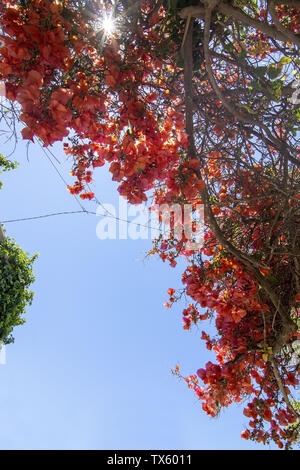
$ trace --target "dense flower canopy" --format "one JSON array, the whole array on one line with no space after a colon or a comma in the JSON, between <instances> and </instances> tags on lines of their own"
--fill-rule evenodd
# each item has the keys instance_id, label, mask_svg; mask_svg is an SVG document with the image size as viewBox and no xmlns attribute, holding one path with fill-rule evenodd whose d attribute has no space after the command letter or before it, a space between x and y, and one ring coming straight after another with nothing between
<instances>
[{"instance_id":1,"label":"dense flower canopy","mask_svg":"<svg viewBox=\"0 0 300 470\"><path fill-rule=\"evenodd\" d=\"M299 138L300 101L295 86L300 75L300 5L300 1L212 0L194 1L100 0L3 0L0 9L1 38L0 61L0 79L5 82L7 96L13 104L12 111L24 124L23 139L39 139L46 147L62 140L66 154L73 157L74 184L68 190L86 200L94 197L88 186L96 167L109 163L113 180L119 182L119 193L135 205L144 201L151 190L155 204L173 203L192 204L196 213L198 204L203 204L205 212L205 241L201 250L190 249L185 238L158 239L152 251L174 266L179 255L185 256L188 264L182 278L183 290L169 289L169 306L186 293L192 301L183 312L184 329L210 318L215 318L216 336L211 337L203 331L202 337L208 348L216 353L216 363L209 362L186 380L202 402L203 411L213 416L233 402L248 401L243 414L250 418L249 427L242 436L262 443L276 442L279 447L289 448L299 435L299 411L292 392L298 383L299 367L293 346L300 337L299 328L300 285L299 188L300 143ZM100 19L108 16L114 19L114 32L108 33Z\"/></svg>"}]
</instances>

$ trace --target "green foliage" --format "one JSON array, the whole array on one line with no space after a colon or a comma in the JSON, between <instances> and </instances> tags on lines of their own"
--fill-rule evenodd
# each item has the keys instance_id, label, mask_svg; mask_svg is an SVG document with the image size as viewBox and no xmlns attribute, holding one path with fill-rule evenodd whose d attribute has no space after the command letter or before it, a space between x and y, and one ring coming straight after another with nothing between
<instances>
[{"instance_id":1,"label":"green foliage","mask_svg":"<svg viewBox=\"0 0 300 470\"><path fill-rule=\"evenodd\" d=\"M168 0L168 2L165 2L169 8L171 12L175 13L186 7L191 6L195 6L199 5L199 1L197 0Z\"/></svg>"},{"instance_id":2,"label":"green foliage","mask_svg":"<svg viewBox=\"0 0 300 470\"><path fill-rule=\"evenodd\" d=\"M15 326L23 324L25 320L22 316L25 312L25 306L32 304L33 292L27 289L34 280L32 269L32 264L38 255L29 258L28 254L23 252L21 248L16 245L14 240L6 237L0 244L0 340L7 344L14 341L11 332Z\"/></svg>"},{"instance_id":3,"label":"green foliage","mask_svg":"<svg viewBox=\"0 0 300 470\"><path fill-rule=\"evenodd\" d=\"M0 174L4 171L8 171L16 168L17 166L17 162L12 162L8 160L1 154L0 155ZM0 180L0 190L2 187L2 183Z\"/></svg>"},{"instance_id":4,"label":"green foliage","mask_svg":"<svg viewBox=\"0 0 300 470\"><path fill-rule=\"evenodd\" d=\"M0 340L6 344L15 341L11 334L14 327L22 324L26 321L22 316L25 312L25 307L31 304L33 297L33 292L28 289L34 280L32 269L32 264L37 256L37 254L30 258L28 254L23 252L21 248L16 245L14 240L7 237L2 239L0 230ZM17 163L9 161L2 155L0 155L0 174L5 171L17 168ZM0 190L2 187L2 182L0 182Z\"/></svg>"},{"instance_id":5,"label":"green foliage","mask_svg":"<svg viewBox=\"0 0 300 470\"><path fill-rule=\"evenodd\" d=\"M190 6L196 6L200 3L196 0L195 1L189 0L172 0L166 3L165 8L168 13L165 27L165 31L167 34L168 40L177 45L178 51L176 55L176 63L177 67L182 68L184 67L183 56L181 49L186 25L186 19L182 19L179 15L179 12L184 8ZM193 69L196 75L204 60L202 51L200 51L203 45L203 28L199 20L195 18L193 26L193 43L194 47L193 54Z\"/></svg>"},{"instance_id":6,"label":"green foliage","mask_svg":"<svg viewBox=\"0 0 300 470\"><path fill-rule=\"evenodd\" d=\"M286 446L286 450L295 449L296 447L300 447L300 423L299 418L295 423L291 424L287 427L288 432L295 438L295 440L294 444L289 444ZM299 413L300 409L300 401L297 400L292 403L293 408Z\"/></svg>"}]
</instances>

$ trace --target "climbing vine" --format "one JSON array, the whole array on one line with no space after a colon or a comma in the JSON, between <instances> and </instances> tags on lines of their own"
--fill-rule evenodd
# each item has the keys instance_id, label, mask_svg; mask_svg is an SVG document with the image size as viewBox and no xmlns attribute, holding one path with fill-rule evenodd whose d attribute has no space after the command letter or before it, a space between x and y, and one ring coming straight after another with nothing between
<instances>
[{"instance_id":1,"label":"climbing vine","mask_svg":"<svg viewBox=\"0 0 300 470\"><path fill-rule=\"evenodd\" d=\"M1 228L0 235L0 341L5 344L12 343L14 340L12 333L14 327L25 323L24 315L26 306L32 304L33 292L28 288L34 281L32 265L37 255L31 257L20 248L13 239L6 237L5 238ZM0 172L15 169L17 164L8 160L2 155L0 155ZM2 182L0 182L0 189L2 186Z\"/></svg>"}]
</instances>

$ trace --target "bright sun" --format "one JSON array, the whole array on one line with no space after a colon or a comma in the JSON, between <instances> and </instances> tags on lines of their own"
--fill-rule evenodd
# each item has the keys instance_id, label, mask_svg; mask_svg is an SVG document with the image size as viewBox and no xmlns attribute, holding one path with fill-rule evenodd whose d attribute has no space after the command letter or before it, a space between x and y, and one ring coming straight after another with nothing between
<instances>
[{"instance_id":1,"label":"bright sun","mask_svg":"<svg viewBox=\"0 0 300 470\"><path fill-rule=\"evenodd\" d=\"M107 35L111 35L114 31L115 27L115 23L113 18L110 16L105 16L103 20L102 21L102 27Z\"/></svg>"}]
</instances>

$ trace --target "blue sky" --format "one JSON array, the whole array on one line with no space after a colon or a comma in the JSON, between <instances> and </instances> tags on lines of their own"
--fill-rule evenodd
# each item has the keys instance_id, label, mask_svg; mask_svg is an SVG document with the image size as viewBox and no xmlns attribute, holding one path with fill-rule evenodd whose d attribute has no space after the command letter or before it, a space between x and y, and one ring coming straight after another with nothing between
<instances>
[{"instance_id":1,"label":"blue sky","mask_svg":"<svg viewBox=\"0 0 300 470\"><path fill-rule=\"evenodd\" d=\"M39 252L39 257L34 266L36 281L33 286L35 294L33 305L27 309L26 324L14 330L15 343L6 348L7 364L0 366L0 449L248 449L265 448L241 439L240 434L248 422L242 413L242 406L229 408L216 419L211 419L202 412L200 403L186 385L171 374L171 369L178 363L185 375L193 373L213 357L200 339L201 329L187 332L182 329L182 304L167 310L162 304L168 300L167 291L169 287L181 287L181 276L183 265L173 269L154 257L145 259L145 255L151 246L151 240L99 240L96 236L97 217L79 214L5 224L6 235L15 238L20 246L31 254ZM28 159L25 145L21 142L12 158L20 162L18 170L1 175L4 185L1 191L0 221L63 211L75 211L79 208L38 145L30 145ZM105 168L97 169L94 188L98 198L105 203L117 204L118 198L116 187ZM60 161L59 171L71 182L65 157L58 145L54 151ZM96 206L89 202L85 207L95 211ZM7 155L7 148L2 146L1 152Z\"/></svg>"}]
</instances>

